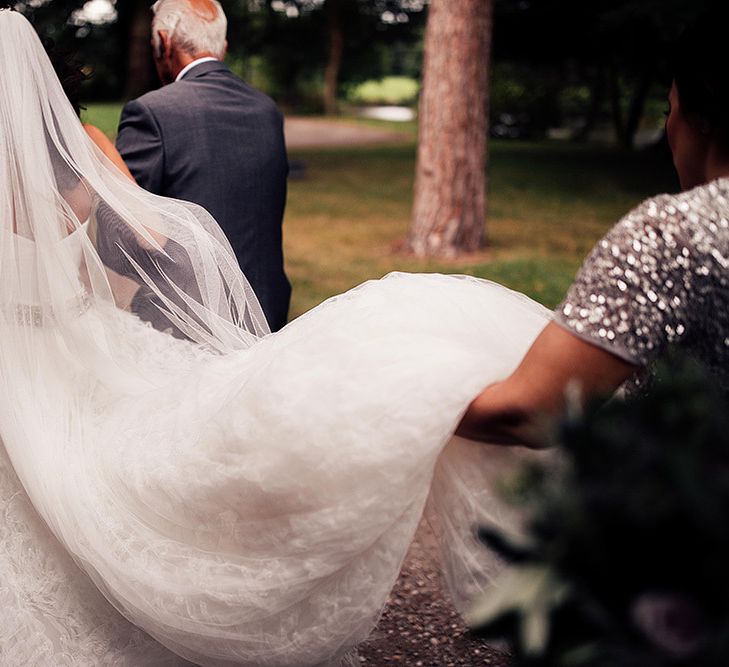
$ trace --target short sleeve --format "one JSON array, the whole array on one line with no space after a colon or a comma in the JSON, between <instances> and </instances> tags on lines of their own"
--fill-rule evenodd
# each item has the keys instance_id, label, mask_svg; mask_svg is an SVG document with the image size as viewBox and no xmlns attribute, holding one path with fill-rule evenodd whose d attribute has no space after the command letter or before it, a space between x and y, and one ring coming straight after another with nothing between
<instances>
[{"instance_id":1,"label":"short sleeve","mask_svg":"<svg viewBox=\"0 0 729 667\"><path fill-rule=\"evenodd\" d=\"M577 336L633 364L647 366L663 351L667 344L687 335L691 325L688 319L693 288L691 266L695 256L680 205L673 197L665 195L647 201L626 216L595 246L578 273L564 300L555 311L555 321Z\"/></svg>"}]
</instances>

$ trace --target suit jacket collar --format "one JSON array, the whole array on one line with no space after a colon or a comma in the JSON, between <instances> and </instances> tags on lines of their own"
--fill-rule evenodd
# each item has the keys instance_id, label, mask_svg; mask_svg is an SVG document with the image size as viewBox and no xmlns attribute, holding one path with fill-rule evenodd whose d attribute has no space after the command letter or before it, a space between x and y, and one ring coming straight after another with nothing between
<instances>
[{"instance_id":1,"label":"suit jacket collar","mask_svg":"<svg viewBox=\"0 0 729 667\"><path fill-rule=\"evenodd\" d=\"M190 80L204 76L209 73L215 71L229 71L228 67L221 61L208 61L195 66L184 75L180 81L185 81Z\"/></svg>"}]
</instances>

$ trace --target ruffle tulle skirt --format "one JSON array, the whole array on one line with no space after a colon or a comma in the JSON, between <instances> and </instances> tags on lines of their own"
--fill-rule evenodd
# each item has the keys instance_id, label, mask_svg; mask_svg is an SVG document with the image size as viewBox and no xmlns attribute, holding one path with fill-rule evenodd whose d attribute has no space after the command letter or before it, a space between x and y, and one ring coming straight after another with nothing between
<instances>
[{"instance_id":1,"label":"ruffle tulle skirt","mask_svg":"<svg viewBox=\"0 0 729 667\"><path fill-rule=\"evenodd\" d=\"M217 356L139 324L131 315L86 312L78 325L94 327L94 318L115 316L128 331L124 342L140 370L138 381L112 382L87 368L39 369L51 377L28 377L18 392L29 391L27 423L0 422L9 455L0 457L0 660L1 664L175 664L176 654L201 665L291 666L337 665L370 633L387 598L428 499L444 542L449 580L459 605L490 584L500 565L474 538L474 526L484 520L504 525L513 519L499 500L494 478L520 456L520 449L484 446L451 437L470 400L485 386L509 375L549 319L549 312L523 296L489 282L469 277L394 274L329 300L247 350Z\"/></svg>"}]
</instances>

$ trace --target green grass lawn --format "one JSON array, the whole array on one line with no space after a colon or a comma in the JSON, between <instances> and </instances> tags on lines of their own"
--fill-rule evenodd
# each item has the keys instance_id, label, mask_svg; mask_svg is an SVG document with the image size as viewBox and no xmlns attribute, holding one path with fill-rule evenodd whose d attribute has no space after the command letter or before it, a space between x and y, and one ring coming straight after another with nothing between
<instances>
[{"instance_id":1,"label":"green grass lawn","mask_svg":"<svg viewBox=\"0 0 729 667\"><path fill-rule=\"evenodd\" d=\"M119 118L121 110L121 104L116 102L110 102L106 103L92 103L84 105L86 107L82 111L82 120L98 127L108 135L112 140L116 137Z\"/></svg>"},{"instance_id":2,"label":"green grass lawn","mask_svg":"<svg viewBox=\"0 0 729 667\"><path fill-rule=\"evenodd\" d=\"M402 255L397 249L407 232L410 219L415 153L414 140L400 145L341 149L310 149L292 152L289 159L305 163L305 177L291 181L284 230L287 271L293 284L292 318L325 299L370 278L377 278L393 270L463 273L492 279L523 292L551 307L561 299L585 255L601 235L628 210L650 195L678 188L667 158L653 153L629 154L598 147L551 143L491 142L488 223L489 247L477 256L452 262L423 261ZM119 105L90 105L85 118L114 137Z\"/></svg>"},{"instance_id":3,"label":"green grass lawn","mask_svg":"<svg viewBox=\"0 0 729 667\"><path fill-rule=\"evenodd\" d=\"M410 220L415 152L414 145L338 150L312 150L292 152L292 158L306 163L306 178L290 183L285 229L286 264L294 286L292 316L298 315L328 296L393 270L454 272L486 277L523 292L551 307L559 303L583 259L596 241L627 211L651 194L677 188L668 162L655 156L625 154L606 149L555 144L491 143L488 231L489 245L482 254L454 262L420 261L396 252L407 232Z\"/></svg>"}]
</instances>

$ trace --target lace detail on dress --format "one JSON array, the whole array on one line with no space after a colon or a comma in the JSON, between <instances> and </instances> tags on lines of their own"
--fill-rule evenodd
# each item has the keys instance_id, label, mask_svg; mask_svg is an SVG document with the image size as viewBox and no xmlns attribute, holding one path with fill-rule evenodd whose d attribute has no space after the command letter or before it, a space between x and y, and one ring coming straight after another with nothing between
<instances>
[{"instance_id":1,"label":"lace detail on dress","mask_svg":"<svg viewBox=\"0 0 729 667\"><path fill-rule=\"evenodd\" d=\"M101 594L65 551L36 513L13 470L4 448L0 445L0 665L34 667L88 667L92 665L127 667L175 666L189 664L160 645L145 633L122 617Z\"/></svg>"},{"instance_id":2,"label":"lace detail on dress","mask_svg":"<svg viewBox=\"0 0 729 667\"><path fill-rule=\"evenodd\" d=\"M57 315L36 304L16 304L8 319L21 326L31 326L36 327L47 326ZM80 316L88 310L91 304L91 300L84 291L77 296L69 300L67 304L66 311L60 316Z\"/></svg>"},{"instance_id":3,"label":"lace detail on dress","mask_svg":"<svg viewBox=\"0 0 729 667\"><path fill-rule=\"evenodd\" d=\"M37 285L33 277L37 274L36 244L32 240L16 234L14 240L16 247L18 268L27 275L21 289L20 302L8 305L3 310L6 321L22 326L31 327L49 326L53 321L61 318L82 316L91 306L91 299L80 281L73 280L68 283L69 295L62 307L57 307L55 311L49 306L40 305L37 300L39 296ZM87 233L89 224L88 220L59 243L71 251L75 263L79 268L82 264L82 236Z\"/></svg>"}]
</instances>

